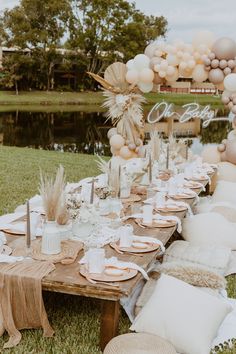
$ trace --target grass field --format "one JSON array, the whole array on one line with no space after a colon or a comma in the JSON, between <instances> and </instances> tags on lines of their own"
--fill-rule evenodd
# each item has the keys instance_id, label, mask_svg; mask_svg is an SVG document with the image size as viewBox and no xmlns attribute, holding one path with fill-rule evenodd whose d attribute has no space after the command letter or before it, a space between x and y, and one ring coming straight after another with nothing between
<instances>
[{"instance_id":1,"label":"grass field","mask_svg":"<svg viewBox=\"0 0 236 354\"><path fill-rule=\"evenodd\" d=\"M18 95L11 91L0 91L0 102L1 110L11 109L16 106L19 106L19 110L28 106L36 106L34 109L38 106L42 107L54 106L54 110L59 105L61 110L63 105L74 106L73 110L82 109L75 106L87 106L87 110L91 106L100 106L103 101L103 97L102 92L78 92L80 93L72 92L44 92L40 91L30 92L22 92ZM203 105L210 104L214 108L219 107L223 108L221 101L219 96L208 95L204 95L164 93L159 94L157 93L149 93L144 95L146 98L146 106L150 106L160 101L164 100L179 105L195 101ZM86 110L86 107L82 108Z\"/></svg>"},{"instance_id":2,"label":"grass field","mask_svg":"<svg viewBox=\"0 0 236 354\"><path fill-rule=\"evenodd\" d=\"M42 330L30 330L22 331L23 337L21 343L14 349L6 351L6 353L13 354L92 354L101 353L98 346L100 319L100 305L99 301L54 293L44 293L45 306L48 314L49 320L55 330L55 337L48 339L42 338ZM94 156L66 153L53 152L23 148L4 147L0 146L0 214L13 211L15 207L37 192L39 180L39 168L48 173L54 173L59 164L63 164L67 177L67 181L77 181L84 177L94 175L98 173L96 162ZM236 277L231 275L228 279L228 290L230 296L236 298ZM121 320L120 333L127 332L130 324L126 315L122 313ZM233 349L221 351L224 354L236 354L236 345ZM0 353L2 353L3 342L7 340L7 336L0 339Z\"/></svg>"}]
</instances>

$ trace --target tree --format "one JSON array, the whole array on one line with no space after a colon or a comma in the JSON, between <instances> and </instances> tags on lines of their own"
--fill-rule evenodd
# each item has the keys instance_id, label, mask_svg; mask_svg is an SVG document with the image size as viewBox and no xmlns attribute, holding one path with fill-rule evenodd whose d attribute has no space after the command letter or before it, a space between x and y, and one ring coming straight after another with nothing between
<instances>
[{"instance_id":1,"label":"tree","mask_svg":"<svg viewBox=\"0 0 236 354\"><path fill-rule=\"evenodd\" d=\"M67 44L70 48L76 48L81 50L86 54L87 67L87 71L101 73L107 65L115 60L126 60L143 51L149 41L165 34L167 27L167 20L163 17L146 16L135 8L135 5L123 0L73 0L73 17L70 23L70 37Z\"/></svg>"},{"instance_id":2,"label":"tree","mask_svg":"<svg viewBox=\"0 0 236 354\"><path fill-rule=\"evenodd\" d=\"M45 79L45 85L49 91L53 82L53 68L58 59L58 55L56 49L60 46L60 41L63 37L68 27L71 16L71 9L70 0L21 0L20 5L5 11L0 21L2 24L4 31L3 37L7 46L16 46L22 49L29 49L33 58L39 65L39 69L42 75Z\"/></svg>"}]
</instances>

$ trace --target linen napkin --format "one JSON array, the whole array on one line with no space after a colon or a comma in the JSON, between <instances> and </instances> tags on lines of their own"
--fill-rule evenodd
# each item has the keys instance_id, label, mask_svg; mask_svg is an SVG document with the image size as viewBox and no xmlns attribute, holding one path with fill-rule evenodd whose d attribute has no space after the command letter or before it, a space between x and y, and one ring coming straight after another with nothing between
<instances>
[{"instance_id":1,"label":"linen napkin","mask_svg":"<svg viewBox=\"0 0 236 354\"><path fill-rule=\"evenodd\" d=\"M128 269L126 268L134 269L140 272L147 281L149 278L147 274L143 268L139 266L135 263L131 262L124 262L117 259L117 257L110 257L112 258L105 259L105 266L108 267L114 267L118 269ZM84 256L79 262L79 264L87 264L87 251Z\"/></svg>"},{"instance_id":2,"label":"linen napkin","mask_svg":"<svg viewBox=\"0 0 236 354\"><path fill-rule=\"evenodd\" d=\"M6 245L6 238L4 233L0 231L0 247L4 245L5 243Z\"/></svg>"},{"instance_id":3,"label":"linen napkin","mask_svg":"<svg viewBox=\"0 0 236 354\"><path fill-rule=\"evenodd\" d=\"M165 250L165 247L161 241L153 237L145 236L139 236L133 235L133 241L141 242L146 243L152 243L160 245L161 250L164 254Z\"/></svg>"},{"instance_id":4,"label":"linen napkin","mask_svg":"<svg viewBox=\"0 0 236 354\"><path fill-rule=\"evenodd\" d=\"M189 216L192 217L193 215L192 209L191 208L189 204L185 202L181 201L177 201L170 198L166 202L166 206L175 206L186 207L188 211Z\"/></svg>"},{"instance_id":5,"label":"linen napkin","mask_svg":"<svg viewBox=\"0 0 236 354\"><path fill-rule=\"evenodd\" d=\"M24 258L24 257L19 256L21 257L10 256L1 254L0 255L0 263L12 263L19 262L25 259Z\"/></svg>"}]
</instances>

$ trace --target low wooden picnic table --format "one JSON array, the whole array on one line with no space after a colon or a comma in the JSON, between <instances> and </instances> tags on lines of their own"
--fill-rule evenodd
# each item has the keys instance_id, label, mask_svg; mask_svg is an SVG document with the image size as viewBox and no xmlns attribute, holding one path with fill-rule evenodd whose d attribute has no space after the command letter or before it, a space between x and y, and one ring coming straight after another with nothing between
<instances>
[{"instance_id":1,"label":"low wooden picnic table","mask_svg":"<svg viewBox=\"0 0 236 354\"><path fill-rule=\"evenodd\" d=\"M78 262L84 255L82 250L79 254L75 262L68 265L56 264L56 269L47 276L42 279L42 290L82 296L99 299L102 301L100 332L100 346L103 351L106 345L113 337L117 335L119 322L120 306L120 298L131 295L133 291L143 279L142 275L139 273L132 279L121 282L117 282L118 286L110 286L98 283L92 284L85 279L79 272L80 266ZM119 260L127 262L133 262L147 270L150 264L157 258L159 251L155 251L147 253L143 253L142 256L126 254L119 254L108 245L105 248L106 258L116 256ZM133 221L128 221L134 225L134 233L137 235L152 235L161 241L165 246L177 228L175 227L148 229L141 228ZM8 241L8 245L13 248L20 236L13 236L7 235ZM182 219L186 216L186 211L175 213L168 213L177 215ZM192 205L195 199L194 198L184 200ZM195 189L197 194L201 193L201 189ZM208 183L205 180L205 185Z\"/></svg>"}]
</instances>

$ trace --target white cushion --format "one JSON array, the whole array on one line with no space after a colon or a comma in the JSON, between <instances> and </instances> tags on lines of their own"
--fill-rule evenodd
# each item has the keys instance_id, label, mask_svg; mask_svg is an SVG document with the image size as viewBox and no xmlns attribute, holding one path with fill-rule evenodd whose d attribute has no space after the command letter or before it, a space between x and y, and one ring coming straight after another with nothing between
<instances>
[{"instance_id":1,"label":"white cushion","mask_svg":"<svg viewBox=\"0 0 236 354\"><path fill-rule=\"evenodd\" d=\"M236 205L236 183L232 182L224 181L223 180L218 182L215 190L213 194L211 202L214 204L214 203L221 202L228 202L233 204Z\"/></svg>"},{"instance_id":2,"label":"white cushion","mask_svg":"<svg viewBox=\"0 0 236 354\"><path fill-rule=\"evenodd\" d=\"M208 213L199 214L184 219L183 224L182 235L184 239L194 245L210 245L227 247L232 250L236 250L236 224L230 222L223 216L217 213L210 212Z\"/></svg>"},{"instance_id":3,"label":"white cushion","mask_svg":"<svg viewBox=\"0 0 236 354\"><path fill-rule=\"evenodd\" d=\"M233 164L228 162L222 162L218 164L218 172L217 179L218 181L221 180L232 182L236 182L236 165Z\"/></svg>"},{"instance_id":4,"label":"white cushion","mask_svg":"<svg viewBox=\"0 0 236 354\"><path fill-rule=\"evenodd\" d=\"M231 249L226 247L221 247L213 245L208 246L198 245L194 245L187 241L181 241L179 240L172 243L166 250L163 261L166 262L187 262L191 265L198 265L203 266L212 271L224 275L230 260L231 256Z\"/></svg>"},{"instance_id":5,"label":"white cushion","mask_svg":"<svg viewBox=\"0 0 236 354\"><path fill-rule=\"evenodd\" d=\"M130 329L134 331L155 334L169 341L175 348L177 352L184 354L210 354L211 344L216 335L219 327L226 316L231 310L230 306L221 300L177 279L163 274L158 281L154 291L151 297L139 314Z\"/></svg>"}]
</instances>

